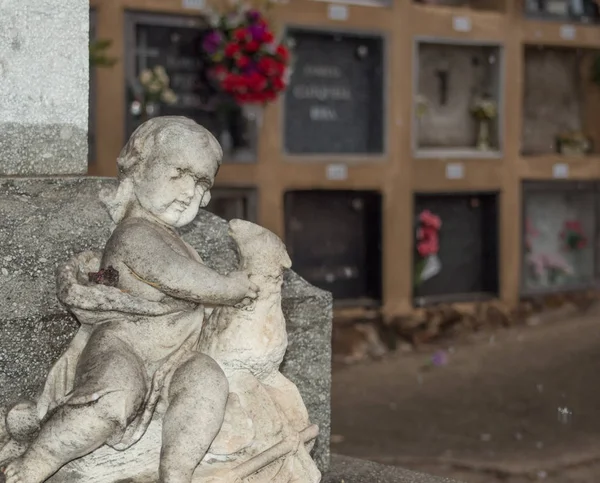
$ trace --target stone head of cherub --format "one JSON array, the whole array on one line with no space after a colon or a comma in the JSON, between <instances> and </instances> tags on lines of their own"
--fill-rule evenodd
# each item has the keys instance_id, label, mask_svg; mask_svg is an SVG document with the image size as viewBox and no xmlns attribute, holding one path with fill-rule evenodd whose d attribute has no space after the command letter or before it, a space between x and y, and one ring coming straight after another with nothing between
<instances>
[{"instance_id":1,"label":"stone head of cherub","mask_svg":"<svg viewBox=\"0 0 600 483\"><path fill-rule=\"evenodd\" d=\"M165 116L151 119L140 126L133 134L122 151L118 159L119 185L118 191L112 200L106 201L112 218L117 223L131 214L147 216L171 227L181 227L194 220L200 207L205 207L210 200L210 192L222 160L222 150L217 140L209 131L192 120L184 117L172 116Z\"/></svg>"}]
</instances>

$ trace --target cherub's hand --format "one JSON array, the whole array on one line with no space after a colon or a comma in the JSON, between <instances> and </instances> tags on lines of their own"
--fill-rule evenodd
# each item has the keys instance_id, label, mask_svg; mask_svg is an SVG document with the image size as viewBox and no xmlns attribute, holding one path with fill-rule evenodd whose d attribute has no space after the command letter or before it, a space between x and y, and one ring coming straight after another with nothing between
<instances>
[{"instance_id":1,"label":"cherub's hand","mask_svg":"<svg viewBox=\"0 0 600 483\"><path fill-rule=\"evenodd\" d=\"M237 271L229 274L228 277L231 282L231 295L236 305L246 306L252 303L258 297L259 288L257 285L251 282L247 273L242 271Z\"/></svg>"}]
</instances>

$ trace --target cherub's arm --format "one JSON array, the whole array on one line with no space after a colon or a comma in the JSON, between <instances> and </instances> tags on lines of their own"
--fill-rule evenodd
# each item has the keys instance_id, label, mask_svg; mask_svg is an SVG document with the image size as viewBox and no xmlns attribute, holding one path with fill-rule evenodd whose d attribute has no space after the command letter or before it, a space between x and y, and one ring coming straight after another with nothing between
<instances>
[{"instance_id":1,"label":"cherub's arm","mask_svg":"<svg viewBox=\"0 0 600 483\"><path fill-rule=\"evenodd\" d=\"M157 231L146 225L140 224L114 236L111 249L119 255L119 259L131 270L134 275L150 285L171 296L200 303L219 305L234 305L249 295L250 287L246 277L234 276L223 276L203 264L181 255L172 249L161 237Z\"/></svg>"}]
</instances>

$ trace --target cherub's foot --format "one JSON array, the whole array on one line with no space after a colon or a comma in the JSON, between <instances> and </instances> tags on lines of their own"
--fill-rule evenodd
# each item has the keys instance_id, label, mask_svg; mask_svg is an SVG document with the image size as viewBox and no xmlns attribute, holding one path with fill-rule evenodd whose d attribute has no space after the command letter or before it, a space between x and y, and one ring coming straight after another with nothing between
<instances>
[{"instance_id":1,"label":"cherub's foot","mask_svg":"<svg viewBox=\"0 0 600 483\"><path fill-rule=\"evenodd\" d=\"M13 460L6 468L4 472L5 473L6 483L42 483L57 470L53 466L43 459L33 458L30 453L26 453L26 455Z\"/></svg>"}]
</instances>

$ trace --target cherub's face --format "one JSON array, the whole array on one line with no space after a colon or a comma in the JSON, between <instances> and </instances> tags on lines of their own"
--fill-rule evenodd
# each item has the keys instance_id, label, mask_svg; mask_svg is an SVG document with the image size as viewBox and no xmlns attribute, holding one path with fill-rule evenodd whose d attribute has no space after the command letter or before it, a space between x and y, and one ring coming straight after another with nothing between
<instances>
[{"instance_id":1,"label":"cherub's face","mask_svg":"<svg viewBox=\"0 0 600 483\"><path fill-rule=\"evenodd\" d=\"M135 192L138 200L143 208L164 223L174 227L181 227L193 221L197 214L199 207L206 207L210 199L210 190L213 184L218 168L218 163L205 153L204 149L194 143L189 144L163 158L149 162L134 175Z\"/></svg>"}]
</instances>

